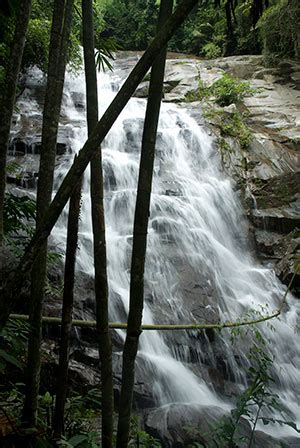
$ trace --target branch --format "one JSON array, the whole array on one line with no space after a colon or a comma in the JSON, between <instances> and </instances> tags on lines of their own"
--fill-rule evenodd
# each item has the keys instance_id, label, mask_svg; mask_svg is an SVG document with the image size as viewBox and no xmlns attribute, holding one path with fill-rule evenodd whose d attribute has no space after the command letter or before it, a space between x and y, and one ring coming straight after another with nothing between
<instances>
[{"instance_id":1,"label":"branch","mask_svg":"<svg viewBox=\"0 0 300 448\"><path fill-rule=\"evenodd\" d=\"M278 309L271 314L255 319L231 322L230 321L221 323L211 324L145 324L141 325L141 330L172 330L170 331L179 330L203 330L212 329L221 330L225 328L234 328L238 327L258 324L278 317L282 314L283 308L286 303L287 295L290 290L295 277L299 271L300 263L296 268ZM81 328L92 327L96 327L96 320L76 320L76 319L72 321L72 325ZM42 321L49 324L61 324L61 318L57 317L53 317L43 316ZM127 323L117 322L112 322L108 324L110 329L127 329ZM17 319L27 321L28 319L28 315L20 314L11 314L9 318L13 320Z\"/></svg>"},{"instance_id":2,"label":"branch","mask_svg":"<svg viewBox=\"0 0 300 448\"><path fill-rule=\"evenodd\" d=\"M217 324L147 324L142 324L141 327L142 330L197 330L216 329L220 330L226 328L230 328L256 324L262 322L278 317L282 313L278 310L270 315L265 316L257 319L241 321L219 323ZM76 320L72 320L72 325L78 327L82 328L89 327L96 327L96 320ZM55 317L43 316L42 321L47 324L61 324L61 317ZM109 322L109 329L127 329L127 323L117 322ZM20 314L11 314L9 319L15 320L16 319L26 321L28 320L28 315Z\"/></svg>"}]
</instances>

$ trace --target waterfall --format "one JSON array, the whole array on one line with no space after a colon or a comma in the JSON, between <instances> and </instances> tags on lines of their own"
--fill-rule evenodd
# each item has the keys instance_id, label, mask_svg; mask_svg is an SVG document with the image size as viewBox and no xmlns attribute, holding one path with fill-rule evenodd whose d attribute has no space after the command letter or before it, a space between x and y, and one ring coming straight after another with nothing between
<instances>
[{"instance_id":1,"label":"waterfall","mask_svg":"<svg viewBox=\"0 0 300 448\"><path fill-rule=\"evenodd\" d=\"M159 121L148 237L145 276L145 304L143 323L192 323L210 318L210 322L233 321L243 318L248 309L260 310L266 306L269 314L279 306L285 291L272 270L259 264L252 255L248 244L247 225L242 208L231 180L222 172L214 141L204 127L199 127L183 106L163 102ZM233 406L229 398L222 395L209 375L202 374L208 362L218 371L221 357L232 380L244 391L246 383L246 372L249 362L246 357L247 347L238 341L238 348L233 350L230 340L230 332L226 331L211 337L205 333L145 331L141 337L138 359L148 377L153 376L153 396L158 405L176 402L219 406L228 409ZM125 321L128 310L132 234L142 132L146 103L144 99L132 98L114 125L102 145L105 188L105 210L111 321ZM273 321L275 332L262 323L261 328L275 357L274 372L277 393L292 413L295 421L300 422L299 402L300 380L300 339L295 330L299 305L290 293L283 318ZM85 87L84 75L80 73L77 77L67 76L63 104L63 123L70 128L70 145L74 155L82 147L87 137L86 120L84 107ZM77 270L93 277L91 206L89 196L90 175L88 169L84 175ZM100 115L105 111L127 74L116 64L115 72L98 76ZM65 243L67 210L65 210L53 232L54 239L63 248ZM61 158L56 170L56 189L71 163L74 156L66 154ZM82 100L81 107L75 107L74 98ZM124 340L126 334L120 330L118 336ZM215 348L220 351L216 357Z\"/></svg>"}]
</instances>

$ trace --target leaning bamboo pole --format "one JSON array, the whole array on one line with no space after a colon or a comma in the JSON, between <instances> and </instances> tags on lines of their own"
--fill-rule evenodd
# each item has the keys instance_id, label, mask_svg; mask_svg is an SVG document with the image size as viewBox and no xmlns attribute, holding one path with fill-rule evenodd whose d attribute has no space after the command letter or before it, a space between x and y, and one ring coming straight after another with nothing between
<instances>
[{"instance_id":1,"label":"leaning bamboo pole","mask_svg":"<svg viewBox=\"0 0 300 448\"><path fill-rule=\"evenodd\" d=\"M251 320L245 320L230 322L230 321L221 323L203 324L192 323L190 324L142 324L141 327L142 330L180 330L203 330L212 329L221 330L227 328L231 328L243 326L252 325L270 320L280 316L282 310L278 309L274 313ZM75 319L71 322L73 326L82 328L91 327L96 327L96 320L79 320ZM61 318L57 317L43 316L42 321L45 324L61 324ZM109 329L127 329L127 323L117 322L109 322ZM28 320L28 316L23 314L11 314L9 319L14 320L16 319L25 321Z\"/></svg>"},{"instance_id":2,"label":"leaning bamboo pole","mask_svg":"<svg viewBox=\"0 0 300 448\"><path fill-rule=\"evenodd\" d=\"M221 330L227 328L232 328L253 325L271 320L277 318L282 314L283 308L286 303L288 293L290 290L296 275L300 269L300 264L296 267L282 300L279 305L278 309L274 310L273 313L262 316L255 319L230 321L209 324L207 323L199 324L195 323L187 324L142 324L141 329L146 331L150 330L155 331L155 330L164 331L187 330L206 330L210 329ZM96 320L82 320L74 319L72 322L72 326L83 328L90 327L96 327ZM41 321L45 324L52 324L61 325L61 318L57 317L43 316ZM117 322L109 322L109 329L127 329L127 323ZM17 320L15 319L26 321L28 320L28 315L20 314L11 314L9 318L11 320Z\"/></svg>"}]
</instances>

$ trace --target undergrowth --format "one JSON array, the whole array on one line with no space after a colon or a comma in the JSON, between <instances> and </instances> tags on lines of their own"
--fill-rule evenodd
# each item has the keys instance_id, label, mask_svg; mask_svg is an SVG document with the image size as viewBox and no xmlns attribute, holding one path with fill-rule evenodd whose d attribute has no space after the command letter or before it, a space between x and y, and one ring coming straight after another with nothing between
<instances>
[{"instance_id":1,"label":"undergrowth","mask_svg":"<svg viewBox=\"0 0 300 448\"><path fill-rule=\"evenodd\" d=\"M237 79L226 73L224 73L222 77L216 81L210 86L206 86L201 78L200 69L198 69L198 88L194 91L188 92L185 98L187 102L200 101L205 98L213 97L215 102L220 106L224 107L234 103L235 104L241 103L244 97L255 94L256 90L251 87L249 82L245 81L241 81Z\"/></svg>"}]
</instances>

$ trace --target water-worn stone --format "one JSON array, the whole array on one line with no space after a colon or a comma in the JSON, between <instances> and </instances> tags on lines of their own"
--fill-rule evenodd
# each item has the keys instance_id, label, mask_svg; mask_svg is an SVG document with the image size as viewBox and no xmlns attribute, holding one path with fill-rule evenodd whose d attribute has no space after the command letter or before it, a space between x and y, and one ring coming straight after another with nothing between
<instances>
[{"instance_id":1,"label":"water-worn stone","mask_svg":"<svg viewBox=\"0 0 300 448\"><path fill-rule=\"evenodd\" d=\"M195 442L207 444L210 439L211 428L226 412L220 408L215 406L203 406L195 404L175 404L166 405L150 411L145 418L145 428L149 434L160 440L165 447L179 448L184 447L191 443Z\"/></svg>"},{"instance_id":2,"label":"water-worn stone","mask_svg":"<svg viewBox=\"0 0 300 448\"><path fill-rule=\"evenodd\" d=\"M215 426L219 423L221 419L229 417L229 411L216 406L205 406L197 404L181 404L176 403L159 407L146 413L145 418L145 430L154 437L161 441L162 445L167 448L183 448L197 443L201 446L206 447L210 447L221 446L221 441L217 436ZM294 447L299 446L299 438L295 437L290 437L279 439L273 437L261 431L255 431L252 444L252 448L273 448ZM251 435L251 428L250 424L245 418L241 417L234 434L234 440L239 448L248 448Z\"/></svg>"}]
</instances>

